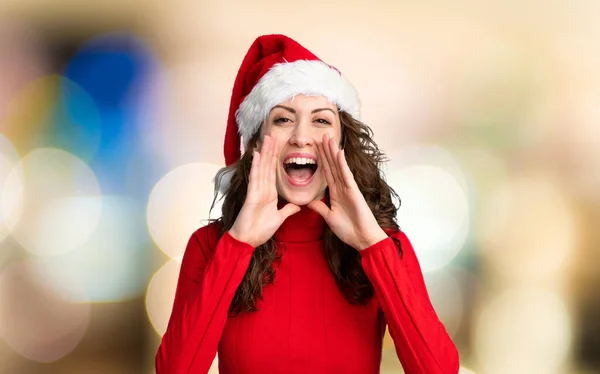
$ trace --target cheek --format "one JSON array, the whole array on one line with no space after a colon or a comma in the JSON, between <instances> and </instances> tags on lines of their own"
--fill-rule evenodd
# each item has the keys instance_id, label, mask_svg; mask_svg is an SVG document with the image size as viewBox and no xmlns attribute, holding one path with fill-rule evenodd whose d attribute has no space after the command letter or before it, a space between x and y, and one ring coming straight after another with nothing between
<instances>
[{"instance_id":1,"label":"cheek","mask_svg":"<svg viewBox=\"0 0 600 374\"><path fill-rule=\"evenodd\" d=\"M329 126L330 127L314 128L313 129L313 135L316 136L321 136L325 134L330 134L328 135L333 136L338 133L339 133L339 129Z\"/></svg>"},{"instance_id":2,"label":"cheek","mask_svg":"<svg viewBox=\"0 0 600 374\"><path fill-rule=\"evenodd\" d=\"M320 141L323 139L323 135L328 134L329 138L334 138L339 140L337 141L341 141L341 132L339 128L329 128L324 130L319 134L317 139Z\"/></svg>"},{"instance_id":3,"label":"cheek","mask_svg":"<svg viewBox=\"0 0 600 374\"><path fill-rule=\"evenodd\" d=\"M276 138L277 145L277 149L279 150L283 148L288 141L291 135L288 129L277 127L273 127L271 128L266 130L265 134L269 134L274 137Z\"/></svg>"},{"instance_id":4,"label":"cheek","mask_svg":"<svg viewBox=\"0 0 600 374\"><path fill-rule=\"evenodd\" d=\"M334 137L339 139L341 136L341 127L340 123L336 121L336 123L332 126L325 129L324 128L323 134L327 133L329 136Z\"/></svg>"},{"instance_id":5,"label":"cheek","mask_svg":"<svg viewBox=\"0 0 600 374\"><path fill-rule=\"evenodd\" d=\"M276 152L281 155L281 153L286 144L288 140L288 138L283 136L284 135L276 135Z\"/></svg>"}]
</instances>

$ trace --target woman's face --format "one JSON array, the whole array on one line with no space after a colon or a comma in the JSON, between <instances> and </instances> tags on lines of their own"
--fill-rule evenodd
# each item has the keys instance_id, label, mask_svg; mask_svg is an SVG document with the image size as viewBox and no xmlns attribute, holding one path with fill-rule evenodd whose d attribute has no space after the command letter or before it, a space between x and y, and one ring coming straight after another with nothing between
<instances>
[{"instance_id":1,"label":"woman's face","mask_svg":"<svg viewBox=\"0 0 600 374\"><path fill-rule=\"evenodd\" d=\"M261 135L269 134L275 137L276 144L280 159L277 168L277 189L280 197L289 202L300 206L305 205L314 200L323 198L327 184L322 168L317 147L322 141L323 135L327 133L331 139L333 137L339 142L341 138L341 126L337 107L322 96L310 96L298 95L292 99L282 102L271 110L261 129Z\"/></svg>"}]
</instances>

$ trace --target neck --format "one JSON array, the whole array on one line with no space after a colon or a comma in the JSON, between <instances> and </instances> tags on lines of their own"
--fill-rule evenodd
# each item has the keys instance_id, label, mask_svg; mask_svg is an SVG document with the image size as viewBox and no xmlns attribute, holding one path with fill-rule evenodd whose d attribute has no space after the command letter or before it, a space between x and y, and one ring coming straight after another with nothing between
<instances>
[{"instance_id":1,"label":"neck","mask_svg":"<svg viewBox=\"0 0 600 374\"><path fill-rule=\"evenodd\" d=\"M323 236L325 227L325 222L319 214L306 206L300 206L301 210L297 213L287 218L277 231L275 237L277 241L286 242L309 242L321 240ZM281 208L288 202L280 198L278 206ZM328 204L328 199L325 197L320 200Z\"/></svg>"}]
</instances>

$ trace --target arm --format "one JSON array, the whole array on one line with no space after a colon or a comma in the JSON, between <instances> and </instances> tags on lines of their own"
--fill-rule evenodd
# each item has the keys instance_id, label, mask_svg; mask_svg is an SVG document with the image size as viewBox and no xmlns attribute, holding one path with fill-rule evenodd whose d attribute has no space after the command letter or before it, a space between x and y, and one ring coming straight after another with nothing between
<instances>
[{"instance_id":1,"label":"arm","mask_svg":"<svg viewBox=\"0 0 600 374\"><path fill-rule=\"evenodd\" d=\"M287 217L299 211L300 207L290 203L286 204L282 209L278 209L278 196L275 176L279 158L277 143L270 135L265 135L262 140L261 151L254 151L245 201L230 230L224 234L216 244L216 225L210 225L195 232L190 239L183 258L172 314L167 328L156 356L155 364L157 374L177 374L206 373L213 362L224 327L226 323L231 302L248 268L255 248L269 240Z\"/></svg>"},{"instance_id":2,"label":"arm","mask_svg":"<svg viewBox=\"0 0 600 374\"><path fill-rule=\"evenodd\" d=\"M437 316L429 298L421 270L413 248L407 236L401 231L391 235L400 241L402 250L400 255L396 245L391 237L382 240L360 252L363 268L373 286L395 345L398 357L407 374L458 374L460 364L457 349Z\"/></svg>"},{"instance_id":3,"label":"arm","mask_svg":"<svg viewBox=\"0 0 600 374\"><path fill-rule=\"evenodd\" d=\"M330 207L320 200L313 201L307 205L318 212L325 220L335 235L341 240L359 251L363 268L371 282L395 343L397 354L407 374L457 374L459 369L459 358L456 348L438 318L429 299L419 264L411 244L403 232L397 232L392 239L382 229L366 201L356 182L345 158L344 150L339 150L339 141L324 134L322 143L316 143L329 191ZM404 254L399 255L395 240L400 241Z\"/></svg>"},{"instance_id":4,"label":"arm","mask_svg":"<svg viewBox=\"0 0 600 374\"><path fill-rule=\"evenodd\" d=\"M163 337L155 359L156 374L172 374L207 373L215 357L222 332L227 320L229 308L236 290L242 280L249 265L254 248L248 244L237 240L226 232L217 243L215 228L209 226L197 230L190 238L183 257L172 313L165 333Z\"/></svg>"}]
</instances>

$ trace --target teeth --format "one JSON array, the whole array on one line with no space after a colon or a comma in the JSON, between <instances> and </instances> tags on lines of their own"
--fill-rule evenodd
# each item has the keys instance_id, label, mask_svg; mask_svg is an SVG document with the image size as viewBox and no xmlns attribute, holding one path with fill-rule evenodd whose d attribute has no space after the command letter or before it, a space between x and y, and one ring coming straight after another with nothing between
<instances>
[{"instance_id":1,"label":"teeth","mask_svg":"<svg viewBox=\"0 0 600 374\"><path fill-rule=\"evenodd\" d=\"M314 159L308 158L289 158L284 161L285 165L286 164L294 163L299 165L312 164L316 164L316 162Z\"/></svg>"}]
</instances>

